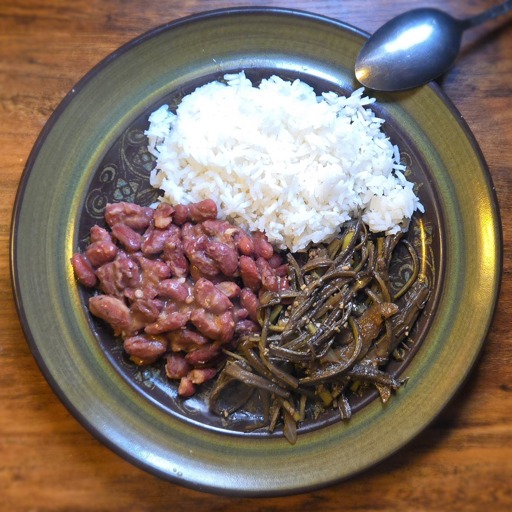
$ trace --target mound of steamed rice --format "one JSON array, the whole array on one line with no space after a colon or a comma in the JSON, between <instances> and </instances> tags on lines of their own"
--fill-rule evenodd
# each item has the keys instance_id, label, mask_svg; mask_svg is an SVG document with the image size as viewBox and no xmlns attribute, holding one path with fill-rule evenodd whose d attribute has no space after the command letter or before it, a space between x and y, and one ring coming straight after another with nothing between
<instances>
[{"instance_id":1,"label":"mound of steamed rice","mask_svg":"<svg viewBox=\"0 0 512 512\"><path fill-rule=\"evenodd\" d=\"M274 245L294 251L306 248L307 244L330 240L339 230L340 226L359 212L371 231L392 233L405 228L414 211L423 208L413 190L413 184L406 180L398 149L381 130L383 123L368 106L375 100L364 96L362 87L346 98L329 91L318 98L312 87L299 80L289 82L275 76L265 80L256 88L243 73L225 76L225 82L215 81L202 86L183 98L174 114L165 104L150 115L148 131L149 151L157 158L156 167L151 176L151 184L164 192L162 200L172 204L196 202L208 198L213 199L219 207L219 216L230 218L248 231L263 230Z\"/></svg>"}]
</instances>

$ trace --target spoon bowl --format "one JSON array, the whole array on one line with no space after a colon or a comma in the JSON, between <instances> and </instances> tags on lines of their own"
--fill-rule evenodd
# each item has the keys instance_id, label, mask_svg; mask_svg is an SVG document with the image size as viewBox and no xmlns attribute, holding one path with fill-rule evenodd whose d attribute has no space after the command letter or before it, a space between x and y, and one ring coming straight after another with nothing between
<instances>
[{"instance_id":1,"label":"spoon bowl","mask_svg":"<svg viewBox=\"0 0 512 512\"><path fill-rule=\"evenodd\" d=\"M422 8L411 10L392 19L375 32L362 47L355 64L355 75L359 82L371 89L385 91L396 91L410 89L424 84L439 77L452 67L459 53L463 34L465 30L501 15L512 9L512 0L508 0L477 16L462 20L457 19L440 10L432 8Z\"/></svg>"}]
</instances>

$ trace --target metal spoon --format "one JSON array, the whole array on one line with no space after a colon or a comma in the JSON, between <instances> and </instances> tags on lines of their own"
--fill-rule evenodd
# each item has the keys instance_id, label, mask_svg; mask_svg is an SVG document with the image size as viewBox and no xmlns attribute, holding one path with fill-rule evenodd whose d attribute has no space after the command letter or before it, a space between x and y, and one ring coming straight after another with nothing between
<instances>
[{"instance_id":1,"label":"metal spoon","mask_svg":"<svg viewBox=\"0 0 512 512\"><path fill-rule=\"evenodd\" d=\"M457 19L442 11L432 8L422 8L411 10L390 20L374 33L363 46L356 60L355 71L356 78L365 86L374 90L389 91L405 90L422 85L440 76L452 66L459 52L463 32L468 29L504 14L512 9L512 0L508 0L476 16L461 20Z\"/></svg>"}]
</instances>

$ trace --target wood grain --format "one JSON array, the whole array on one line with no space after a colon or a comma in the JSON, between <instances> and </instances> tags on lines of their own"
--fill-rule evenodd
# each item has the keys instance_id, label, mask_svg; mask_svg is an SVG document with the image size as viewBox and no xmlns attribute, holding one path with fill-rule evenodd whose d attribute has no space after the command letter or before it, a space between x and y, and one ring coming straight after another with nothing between
<instances>
[{"instance_id":1,"label":"wood grain","mask_svg":"<svg viewBox=\"0 0 512 512\"><path fill-rule=\"evenodd\" d=\"M9 245L11 214L21 174L38 134L63 97L88 70L115 49L136 36L164 22L205 10L240 5L230 0L193 0L144 2L140 0L14 0L0 3L0 230L0 502L0 511L150 511L167 510L272 512L290 510L354 511L358 510L443 511L512 510L512 271L510 255L512 245L512 16L468 32L457 66L439 81L475 135L487 161L497 191L503 223L504 255L503 280L498 308L479 361L463 389L431 426L408 446L373 469L347 481L313 493L264 500L209 496L162 481L128 464L92 437L67 411L45 381L30 352L16 314L9 268ZM337 18L371 33L391 17L411 7L423 5L436 6L460 17L478 12L496 3L490 0L433 0L424 3L401 0L291 0L283 1L249 1L244 4L298 8Z\"/></svg>"}]
</instances>

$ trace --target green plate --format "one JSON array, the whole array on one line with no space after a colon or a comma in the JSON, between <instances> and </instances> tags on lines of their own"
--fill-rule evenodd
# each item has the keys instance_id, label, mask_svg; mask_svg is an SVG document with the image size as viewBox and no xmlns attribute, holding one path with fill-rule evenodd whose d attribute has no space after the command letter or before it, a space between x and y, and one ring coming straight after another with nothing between
<instances>
[{"instance_id":1,"label":"green plate","mask_svg":"<svg viewBox=\"0 0 512 512\"><path fill-rule=\"evenodd\" d=\"M338 21L299 11L261 8L240 8L202 13L164 25L137 38L104 60L76 85L53 114L34 147L21 180L13 217L11 245L11 267L18 311L30 348L49 384L77 419L106 445L132 463L156 475L202 491L245 496L273 496L313 490L354 475L394 453L426 427L444 407L465 380L480 351L492 319L500 283L502 242L497 204L489 173L473 136L450 101L433 85L401 94L376 94L375 111L386 120L385 129L394 143L398 144L416 182L421 183L419 194L427 209L424 228L419 230L424 250L432 252L434 294L420 321L409 359L394 371L410 378L407 384L384 406L375 398L359 404L350 422L327 421L305 428L293 447L279 434L249 434L217 422L199 401L179 402L172 388L161 380L157 370L138 371L126 362L112 336L87 313L85 292L76 285L69 259L84 242L89 225L100 218L107 200L131 200L146 204L155 197L146 180L153 163L145 148L143 133L148 113L165 101L172 103L198 85L242 69L255 80L273 74L307 81L319 91L349 93L359 86L353 76L354 61L367 35Z\"/></svg>"}]
</instances>

